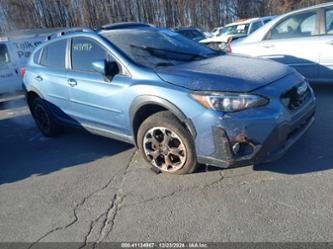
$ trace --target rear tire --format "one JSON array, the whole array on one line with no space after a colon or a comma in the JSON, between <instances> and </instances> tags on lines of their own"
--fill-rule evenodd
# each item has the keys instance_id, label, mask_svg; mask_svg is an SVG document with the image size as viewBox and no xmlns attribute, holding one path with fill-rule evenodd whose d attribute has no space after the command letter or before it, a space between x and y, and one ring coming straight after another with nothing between
<instances>
[{"instance_id":1,"label":"rear tire","mask_svg":"<svg viewBox=\"0 0 333 249\"><path fill-rule=\"evenodd\" d=\"M145 120L141 125L138 131L137 138L138 146L145 160L162 172L174 174L184 174L193 173L197 167L197 160L194 143L191 135L187 129L182 124L170 111L163 111L152 115Z\"/></svg>"},{"instance_id":2,"label":"rear tire","mask_svg":"<svg viewBox=\"0 0 333 249\"><path fill-rule=\"evenodd\" d=\"M49 108L43 99L42 99L38 97L33 100L33 101L31 105L31 112L37 126L44 136L49 137L53 137L58 135L62 133L63 131L63 126L59 125L55 120L55 119L49 109Z\"/></svg>"}]
</instances>

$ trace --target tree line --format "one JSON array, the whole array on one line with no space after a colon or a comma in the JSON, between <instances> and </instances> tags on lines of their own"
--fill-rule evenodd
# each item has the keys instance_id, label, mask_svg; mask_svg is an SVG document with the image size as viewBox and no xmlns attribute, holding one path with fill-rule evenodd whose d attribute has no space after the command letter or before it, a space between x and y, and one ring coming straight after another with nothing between
<instances>
[{"instance_id":1,"label":"tree line","mask_svg":"<svg viewBox=\"0 0 333 249\"><path fill-rule=\"evenodd\" d=\"M158 26L172 28L182 26L193 26L198 27L204 30L209 30L217 26L222 26L236 19L240 19L268 15L278 15L299 8L329 1L325 0L0 0L0 33L24 29L64 27L86 27L95 28L108 23L133 21L153 24Z\"/></svg>"}]
</instances>

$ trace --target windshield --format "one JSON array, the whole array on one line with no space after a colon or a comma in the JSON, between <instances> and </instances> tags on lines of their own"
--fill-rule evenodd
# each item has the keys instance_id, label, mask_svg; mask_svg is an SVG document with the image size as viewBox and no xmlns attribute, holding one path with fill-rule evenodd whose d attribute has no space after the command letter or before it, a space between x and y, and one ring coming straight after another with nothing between
<instances>
[{"instance_id":1,"label":"windshield","mask_svg":"<svg viewBox=\"0 0 333 249\"><path fill-rule=\"evenodd\" d=\"M183 36L170 30L154 29L137 29L135 30L113 30L103 35L122 51L131 59L136 63L147 67L168 66L206 58L220 54Z\"/></svg>"},{"instance_id":2,"label":"windshield","mask_svg":"<svg viewBox=\"0 0 333 249\"><path fill-rule=\"evenodd\" d=\"M250 24L237 24L235 25L234 25L222 28L220 31L219 35L231 35L242 34L246 35L248 33L249 25Z\"/></svg>"},{"instance_id":3,"label":"windshield","mask_svg":"<svg viewBox=\"0 0 333 249\"><path fill-rule=\"evenodd\" d=\"M5 44L0 44L0 65L6 64L10 63L10 59L7 47Z\"/></svg>"}]
</instances>

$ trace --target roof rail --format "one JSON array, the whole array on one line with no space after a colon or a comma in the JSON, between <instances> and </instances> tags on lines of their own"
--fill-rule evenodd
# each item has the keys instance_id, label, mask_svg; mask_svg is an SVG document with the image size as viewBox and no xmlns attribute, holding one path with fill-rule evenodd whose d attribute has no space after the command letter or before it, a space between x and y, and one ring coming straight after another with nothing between
<instances>
[{"instance_id":1,"label":"roof rail","mask_svg":"<svg viewBox=\"0 0 333 249\"><path fill-rule=\"evenodd\" d=\"M94 30L87 28L71 28L67 29L64 29L54 33L50 34L47 38L47 40L51 40L55 38L63 36L71 33L82 32L93 32Z\"/></svg>"},{"instance_id":2,"label":"roof rail","mask_svg":"<svg viewBox=\"0 0 333 249\"><path fill-rule=\"evenodd\" d=\"M143 23L135 22L122 22L120 23L115 23L103 25L101 28L101 30L110 30L121 29L130 28L147 27L152 27L151 25Z\"/></svg>"}]
</instances>

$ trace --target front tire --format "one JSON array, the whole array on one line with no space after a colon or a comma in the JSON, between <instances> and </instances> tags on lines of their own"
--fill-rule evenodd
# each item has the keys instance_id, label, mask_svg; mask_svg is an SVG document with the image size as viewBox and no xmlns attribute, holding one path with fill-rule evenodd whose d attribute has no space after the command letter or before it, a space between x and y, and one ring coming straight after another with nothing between
<instances>
[{"instance_id":1,"label":"front tire","mask_svg":"<svg viewBox=\"0 0 333 249\"><path fill-rule=\"evenodd\" d=\"M163 172L174 174L186 174L194 172L197 166L197 160L194 143L191 135L178 119L169 111L163 111L152 115L143 122L139 128L137 138L138 146L144 158L154 167Z\"/></svg>"},{"instance_id":2,"label":"front tire","mask_svg":"<svg viewBox=\"0 0 333 249\"><path fill-rule=\"evenodd\" d=\"M44 100L38 97L38 98L34 99L31 105L31 112L37 126L42 133L47 137L53 137L58 135L62 133L63 132L63 128L61 125L57 124L54 117L53 116Z\"/></svg>"}]
</instances>

